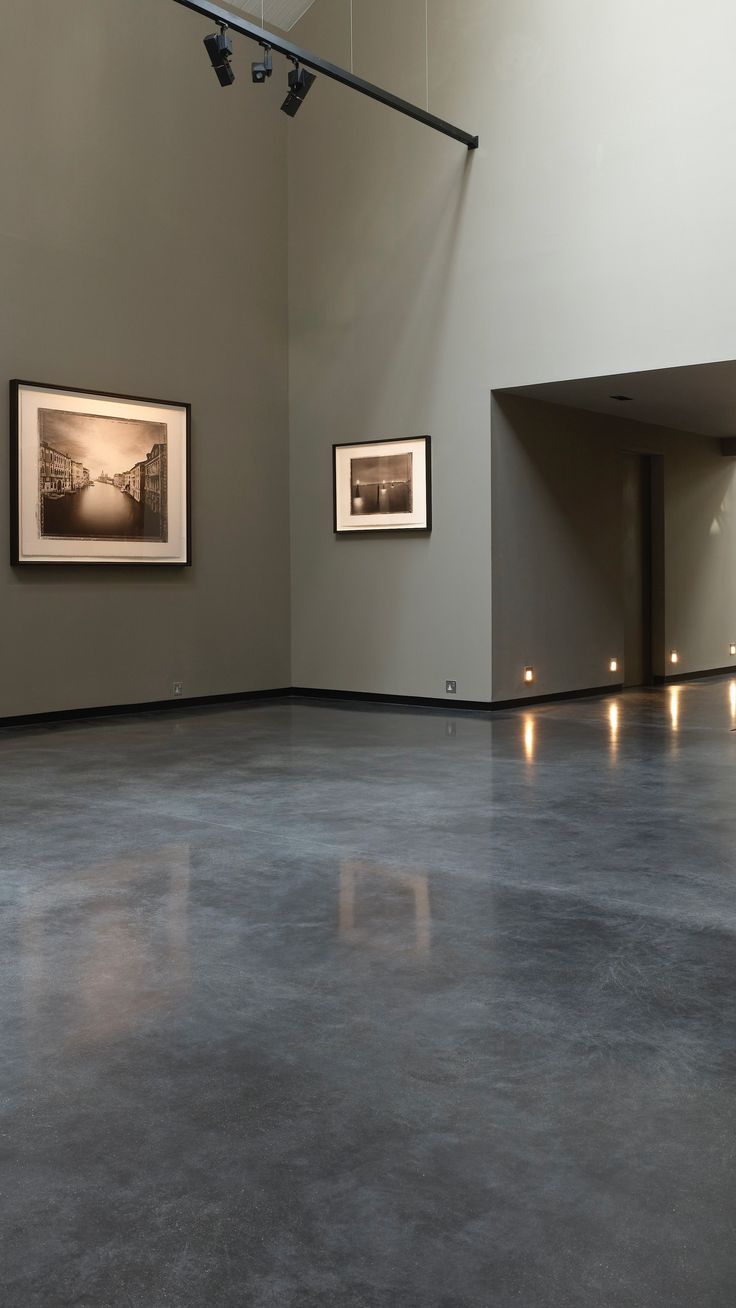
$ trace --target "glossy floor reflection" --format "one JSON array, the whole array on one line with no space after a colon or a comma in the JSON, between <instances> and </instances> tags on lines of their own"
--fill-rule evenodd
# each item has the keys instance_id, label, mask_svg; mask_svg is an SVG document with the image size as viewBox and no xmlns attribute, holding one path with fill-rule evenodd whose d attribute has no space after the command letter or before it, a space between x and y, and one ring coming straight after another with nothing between
<instances>
[{"instance_id":1,"label":"glossy floor reflection","mask_svg":"<svg viewBox=\"0 0 736 1308\"><path fill-rule=\"evenodd\" d=\"M224 708L0 732L2 1037L0 1112L3 1148L1 1297L4 1308L164 1308L693 1308L732 1308L736 1279L736 907L735 840L736 686L718 681L484 717L292 703Z\"/></svg>"}]
</instances>

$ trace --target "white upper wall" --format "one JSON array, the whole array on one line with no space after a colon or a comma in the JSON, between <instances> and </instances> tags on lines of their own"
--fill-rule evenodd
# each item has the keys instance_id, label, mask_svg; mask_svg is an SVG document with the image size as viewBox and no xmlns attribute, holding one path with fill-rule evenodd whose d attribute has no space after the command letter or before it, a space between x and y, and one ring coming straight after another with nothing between
<instances>
[{"instance_id":1,"label":"white upper wall","mask_svg":"<svg viewBox=\"0 0 736 1308\"><path fill-rule=\"evenodd\" d=\"M488 385L499 386L729 358L736 354L736 321L732 289L736 275L736 189L731 146L736 134L736 86L733 75L736 8L729 0L449 0L429 0L430 108L480 136L460 248L465 255L463 295L468 342L482 359ZM354 0L355 71L424 103L425 0ZM350 61L349 0L318 0L295 33L333 58ZM375 145L389 162L394 151L418 145L424 128L406 126L376 105L370 111ZM323 90L341 119L363 120L365 112L350 91ZM384 201L398 216L417 198L398 189ZM338 124L322 131L327 165ZM448 169L447 148L439 141L435 168Z\"/></svg>"},{"instance_id":2,"label":"white upper wall","mask_svg":"<svg viewBox=\"0 0 736 1308\"><path fill-rule=\"evenodd\" d=\"M461 121L481 134L481 156L474 167L474 204L466 240L472 250L476 287L474 326L484 339L490 383L501 385L728 358L736 353L736 322L732 289L736 272L736 182L731 164L736 115L732 52L736 46L736 7L728 0L525 0L430 0L431 101L434 111Z\"/></svg>"}]
</instances>

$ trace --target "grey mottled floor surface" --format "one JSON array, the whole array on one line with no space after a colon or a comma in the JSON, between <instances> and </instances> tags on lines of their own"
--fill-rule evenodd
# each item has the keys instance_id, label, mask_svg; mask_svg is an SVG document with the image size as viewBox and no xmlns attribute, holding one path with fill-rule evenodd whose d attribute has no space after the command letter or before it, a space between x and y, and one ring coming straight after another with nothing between
<instances>
[{"instance_id":1,"label":"grey mottled floor surface","mask_svg":"<svg viewBox=\"0 0 736 1308\"><path fill-rule=\"evenodd\" d=\"M0 1009L1 1285L2 1308L616 1308L732 1308L736 1300L736 717L726 680L484 718L284 703L0 731Z\"/></svg>"}]
</instances>

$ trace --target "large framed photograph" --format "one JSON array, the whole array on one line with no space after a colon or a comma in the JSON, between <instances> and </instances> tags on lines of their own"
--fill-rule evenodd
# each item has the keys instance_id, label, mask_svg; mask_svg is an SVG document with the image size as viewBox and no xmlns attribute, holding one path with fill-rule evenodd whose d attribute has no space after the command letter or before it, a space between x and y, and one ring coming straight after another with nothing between
<instances>
[{"instance_id":1,"label":"large framed photograph","mask_svg":"<svg viewBox=\"0 0 736 1308\"><path fill-rule=\"evenodd\" d=\"M13 564L45 564L190 565L191 559L190 500L190 406L15 380L11 383L11 556Z\"/></svg>"},{"instance_id":2,"label":"large framed photograph","mask_svg":"<svg viewBox=\"0 0 736 1308\"><path fill-rule=\"evenodd\" d=\"M361 444L333 445L334 469L334 530L336 534L348 534L387 531L416 531L429 532L431 528L431 457L429 436L406 440L385 440Z\"/></svg>"}]
</instances>

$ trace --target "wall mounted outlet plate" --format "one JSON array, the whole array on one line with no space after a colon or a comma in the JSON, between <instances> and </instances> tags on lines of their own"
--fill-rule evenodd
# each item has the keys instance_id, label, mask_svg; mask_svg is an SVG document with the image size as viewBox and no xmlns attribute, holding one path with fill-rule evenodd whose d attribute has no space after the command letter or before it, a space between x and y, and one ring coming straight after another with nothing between
<instances>
[{"instance_id":1,"label":"wall mounted outlet plate","mask_svg":"<svg viewBox=\"0 0 736 1308\"><path fill-rule=\"evenodd\" d=\"M446 680L446 694L457 694L457 682L454 680Z\"/></svg>"}]
</instances>

